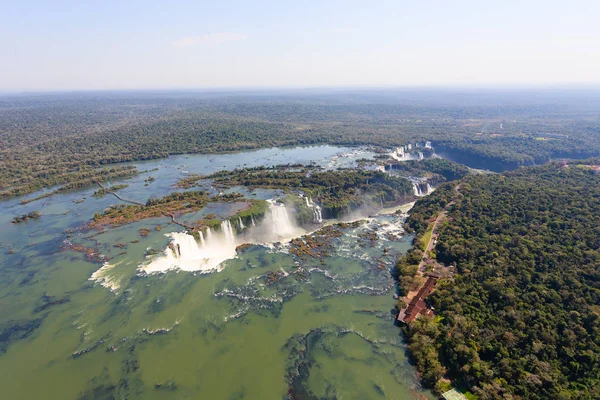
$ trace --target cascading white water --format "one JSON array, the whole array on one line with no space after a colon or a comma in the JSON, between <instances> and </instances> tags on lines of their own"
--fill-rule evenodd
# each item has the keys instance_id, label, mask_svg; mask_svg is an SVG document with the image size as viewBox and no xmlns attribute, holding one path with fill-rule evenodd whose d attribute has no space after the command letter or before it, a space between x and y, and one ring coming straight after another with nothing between
<instances>
[{"instance_id":1,"label":"cascading white water","mask_svg":"<svg viewBox=\"0 0 600 400\"><path fill-rule=\"evenodd\" d=\"M413 190L414 195L417 196L422 197L420 196L425 196L431 193L433 189L432 188L430 184L426 181L422 182L412 182Z\"/></svg>"},{"instance_id":2,"label":"cascading white water","mask_svg":"<svg viewBox=\"0 0 600 400\"><path fill-rule=\"evenodd\" d=\"M235 247L235 237L230 220L226 220L221 223L221 232L223 233L225 241L228 243L232 243Z\"/></svg>"},{"instance_id":3,"label":"cascading white water","mask_svg":"<svg viewBox=\"0 0 600 400\"><path fill-rule=\"evenodd\" d=\"M316 205L315 204L315 208L314 208L316 220L318 223L322 223L323 221L322 214L322 210L320 206Z\"/></svg>"},{"instance_id":4,"label":"cascading white water","mask_svg":"<svg viewBox=\"0 0 600 400\"><path fill-rule=\"evenodd\" d=\"M142 271L149 274L178 269L186 271L195 271L206 273L218 270L223 261L236 257L236 246L242 243L269 243L288 240L306 233L292 221L284 204L269 201L270 208L263 221L256 224L252 218L253 228L245 229L242 237L237 237L229 220L222 221L219 231L215 233L208 227L205 233L199 232L199 244L190 233L176 232L166 234L172 241L160 257L153 259L149 264L139 267ZM320 208L318 208L320 217Z\"/></svg>"},{"instance_id":5,"label":"cascading white water","mask_svg":"<svg viewBox=\"0 0 600 400\"><path fill-rule=\"evenodd\" d=\"M423 160L424 158L424 156L422 152L418 152L418 154L419 160Z\"/></svg>"},{"instance_id":6,"label":"cascading white water","mask_svg":"<svg viewBox=\"0 0 600 400\"><path fill-rule=\"evenodd\" d=\"M245 228L245 227L241 218L242 217L238 217L238 222L240 230L246 229Z\"/></svg>"},{"instance_id":7,"label":"cascading white water","mask_svg":"<svg viewBox=\"0 0 600 400\"><path fill-rule=\"evenodd\" d=\"M426 141L425 143L425 147L427 148L431 148L432 147L431 142L432 141Z\"/></svg>"},{"instance_id":8,"label":"cascading white water","mask_svg":"<svg viewBox=\"0 0 600 400\"><path fill-rule=\"evenodd\" d=\"M322 223L322 212L321 207L314 203L310 197L304 197L305 201L307 207L311 209L313 213L313 221L317 223Z\"/></svg>"},{"instance_id":9,"label":"cascading white water","mask_svg":"<svg viewBox=\"0 0 600 400\"><path fill-rule=\"evenodd\" d=\"M253 216L251 216L251 222L253 227L256 227L256 224Z\"/></svg>"},{"instance_id":10,"label":"cascading white water","mask_svg":"<svg viewBox=\"0 0 600 400\"><path fill-rule=\"evenodd\" d=\"M287 211L287 209L284 204L273 202L275 201L270 201L270 208L269 213L265 219L265 224L270 226L272 234L276 237L288 237L297 231L297 227L292 222Z\"/></svg>"},{"instance_id":11,"label":"cascading white water","mask_svg":"<svg viewBox=\"0 0 600 400\"><path fill-rule=\"evenodd\" d=\"M197 271L203 273L207 273L216 270L222 262L235 256L235 245L225 240L220 240L216 235L212 236L210 240L207 238L205 245L199 245L196 241L193 236L183 232L174 232L166 235L171 238L172 246L167 247L162 256L155 259L149 264L140 268L148 274L155 273L178 269L186 271Z\"/></svg>"},{"instance_id":12,"label":"cascading white water","mask_svg":"<svg viewBox=\"0 0 600 400\"><path fill-rule=\"evenodd\" d=\"M413 192L415 196L421 196L421 190L418 184L413 182L412 184L413 186Z\"/></svg>"}]
</instances>

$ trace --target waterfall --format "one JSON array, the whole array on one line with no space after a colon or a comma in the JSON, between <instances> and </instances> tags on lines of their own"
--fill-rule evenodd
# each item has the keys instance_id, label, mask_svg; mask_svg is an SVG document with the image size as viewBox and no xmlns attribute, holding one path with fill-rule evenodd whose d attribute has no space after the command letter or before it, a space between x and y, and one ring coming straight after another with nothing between
<instances>
[{"instance_id":1,"label":"waterfall","mask_svg":"<svg viewBox=\"0 0 600 400\"><path fill-rule=\"evenodd\" d=\"M424 156L422 152L418 152L418 154L419 160L423 160L424 158Z\"/></svg>"},{"instance_id":2,"label":"waterfall","mask_svg":"<svg viewBox=\"0 0 600 400\"><path fill-rule=\"evenodd\" d=\"M165 235L171 239L169 244L161 256L152 258L150 262L138 268L148 274L165 272L170 270L197 271L201 273L206 273L218 270L223 262L236 256L236 246L242 243L269 243L286 241L307 233L297 226L294 220L290 216L285 205L274 201L270 200L270 208L263 221L256 223L252 218L253 228L244 230L243 235L237 236L229 219L221 222L219 231L214 232L208 227L204 233L199 231L199 242L191 235L185 232L175 232ZM315 219L321 221L321 208L313 203L312 207L315 214ZM241 219L237 220L241 223Z\"/></svg>"},{"instance_id":3,"label":"waterfall","mask_svg":"<svg viewBox=\"0 0 600 400\"><path fill-rule=\"evenodd\" d=\"M141 267L141 270L147 273L153 273L164 272L175 269L187 271L198 271L202 273L206 273L216 270L221 263L226 260L235 256L235 244L222 240L215 235L208 239L208 234L204 245L199 245L196 241L193 236L183 232L174 232L166 235L171 239L171 243L165 250L162 256L155 259L147 265Z\"/></svg>"},{"instance_id":4,"label":"waterfall","mask_svg":"<svg viewBox=\"0 0 600 400\"><path fill-rule=\"evenodd\" d=\"M321 207L314 203L313 204L312 198L308 197L304 197L305 201L307 207L311 209L313 213L313 221L317 223L322 223L322 212Z\"/></svg>"},{"instance_id":5,"label":"waterfall","mask_svg":"<svg viewBox=\"0 0 600 400\"><path fill-rule=\"evenodd\" d=\"M431 142L432 141L426 141L425 143L425 147L427 148L431 148L432 147Z\"/></svg>"},{"instance_id":6,"label":"waterfall","mask_svg":"<svg viewBox=\"0 0 600 400\"><path fill-rule=\"evenodd\" d=\"M271 232L276 236L285 237L291 234L296 230L294 225L291 220L284 204L278 204L274 202L271 202L270 212L266 219L270 220L267 222L271 224Z\"/></svg>"},{"instance_id":7,"label":"waterfall","mask_svg":"<svg viewBox=\"0 0 600 400\"><path fill-rule=\"evenodd\" d=\"M430 184L426 181L420 182L416 181L418 182L412 182L413 190L414 195L417 196L422 197L420 196L425 196L431 193L433 189L432 188Z\"/></svg>"},{"instance_id":8,"label":"waterfall","mask_svg":"<svg viewBox=\"0 0 600 400\"><path fill-rule=\"evenodd\" d=\"M314 209L315 213L316 220L318 223L322 223L323 221L322 214L322 210L320 206L316 205Z\"/></svg>"},{"instance_id":9,"label":"waterfall","mask_svg":"<svg viewBox=\"0 0 600 400\"><path fill-rule=\"evenodd\" d=\"M418 184L413 182L413 192L415 196L421 196L421 190Z\"/></svg>"},{"instance_id":10,"label":"waterfall","mask_svg":"<svg viewBox=\"0 0 600 400\"><path fill-rule=\"evenodd\" d=\"M253 216L251 216L251 222L253 227L256 227L256 224Z\"/></svg>"},{"instance_id":11,"label":"waterfall","mask_svg":"<svg viewBox=\"0 0 600 400\"><path fill-rule=\"evenodd\" d=\"M230 220L226 220L221 223L221 229L223 233L226 242L229 243L235 243L235 237L231 224Z\"/></svg>"},{"instance_id":12,"label":"waterfall","mask_svg":"<svg viewBox=\"0 0 600 400\"><path fill-rule=\"evenodd\" d=\"M241 217L238 216L238 222L240 230L246 229L245 228L245 227L241 218Z\"/></svg>"}]
</instances>

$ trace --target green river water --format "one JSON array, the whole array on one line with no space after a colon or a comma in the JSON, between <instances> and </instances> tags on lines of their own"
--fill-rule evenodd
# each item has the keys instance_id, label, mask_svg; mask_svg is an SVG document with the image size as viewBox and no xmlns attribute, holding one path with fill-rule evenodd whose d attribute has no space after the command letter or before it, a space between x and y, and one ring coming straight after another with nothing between
<instances>
[{"instance_id":1,"label":"green river water","mask_svg":"<svg viewBox=\"0 0 600 400\"><path fill-rule=\"evenodd\" d=\"M94 213L119 202L114 196L92 197L95 187L54 196L22 206L17 198L0 203L0 383L2 399L374 399L409 399L434 398L421 389L415 369L409 364L399 328L393 325L393 282L388 271L396 256L410 247L410 236L388 241L383 234L386 229L402 226L402 216L379 215L356 228L344 229L344 235L334 241L336 252L323 263L316 259L300 260L288 253L287 246L254 246L224 263L220 272L206 273L178 271L147 275L137 269L161 254L147 256L149 249L162 253L169 241L165 234L183 230L165 218L150 219L100 232L80 230ZM174 191L173 184L187 173L208 173L237 167L312 161L330 168L353 165L354 159L373 155L350 149L323 146L310 148L270 149L235 154L182 156L136 164L140 170L153 170L120 182L131 185L119 194L142 201ZM82 253L60 249L70 242L97 249L109 263L87 261ZM11 225L12 217L34 210L41 211L41 219ZM362 232L378 232L378 243L365 245L358 236ZM260 190L247 195L265 199L277 194L272 191ZM281 273L282 278L272 285L266 284L268 272ZM139 228L150 228L148 237L139 236ZM149 174L157 179L146 186ZM289 273L301 267L303 274ZM382 257L384 246L390 250Z\"/></svg>"}]
</instances>

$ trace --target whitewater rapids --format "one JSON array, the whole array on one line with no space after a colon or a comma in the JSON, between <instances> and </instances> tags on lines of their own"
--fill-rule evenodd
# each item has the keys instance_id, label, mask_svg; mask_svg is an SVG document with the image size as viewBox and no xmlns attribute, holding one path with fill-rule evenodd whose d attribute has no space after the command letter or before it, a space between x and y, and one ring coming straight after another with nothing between
<instances>
[{"instance_id":1,"label":"whitewater rapids","mask_svg":"<svg viewBox=\"0 0 600 400\"><path fill-rule=\"evenodd\" d=\"M140 271L147 274L162 273L173 270L178 270L203 273L217 272L223 269L223 262L236 256L236 247L242 243L267 244L278 242L286 242L307 232L296 225L284 204L269 200L270 206L269 211L263 220L248 227L241 225L242 233L237 235L232 226L230 221L226 220L221 223L220 230L216 232L207 227L205 236L200 231L200 238L199 242L191 235L185 232L175 232L164 235L171 239L170 244L164 251L162 255L139 267Z\"/></svg>"}]
</instances>

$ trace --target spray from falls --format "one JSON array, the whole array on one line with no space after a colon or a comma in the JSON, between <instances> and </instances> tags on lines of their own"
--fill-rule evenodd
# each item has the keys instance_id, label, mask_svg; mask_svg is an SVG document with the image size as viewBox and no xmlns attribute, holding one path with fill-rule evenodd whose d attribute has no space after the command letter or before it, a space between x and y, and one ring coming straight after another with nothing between
<instances>
[{"instance_id":1,"label":"spray from falls","mask_svg":"<svg viewBox=\"0 0 600 400\"><path fill-rule=\"evenodd\" d=\"M175 232L165 235L172 240L161 256L152 260L149 264L141 266L140 270L148 274L165 272L171 270L196 271L202 273L208 273L220 269L223 262L236 256L236 247L243 243L252 243L261 244L287 241L307 233L296 225L295 219L291 218L285 205L274 201L269 201L269 210L262 221L256 222L252 219L253 226L249 228L244 227L241 218L237 220L241 229L245 228L241 234L237 235L229 219L221 222L219 230L215 232L208 227L204 233L200 232L198 241L191 235L185 232Z\"/></svg>"}]
</instances>

